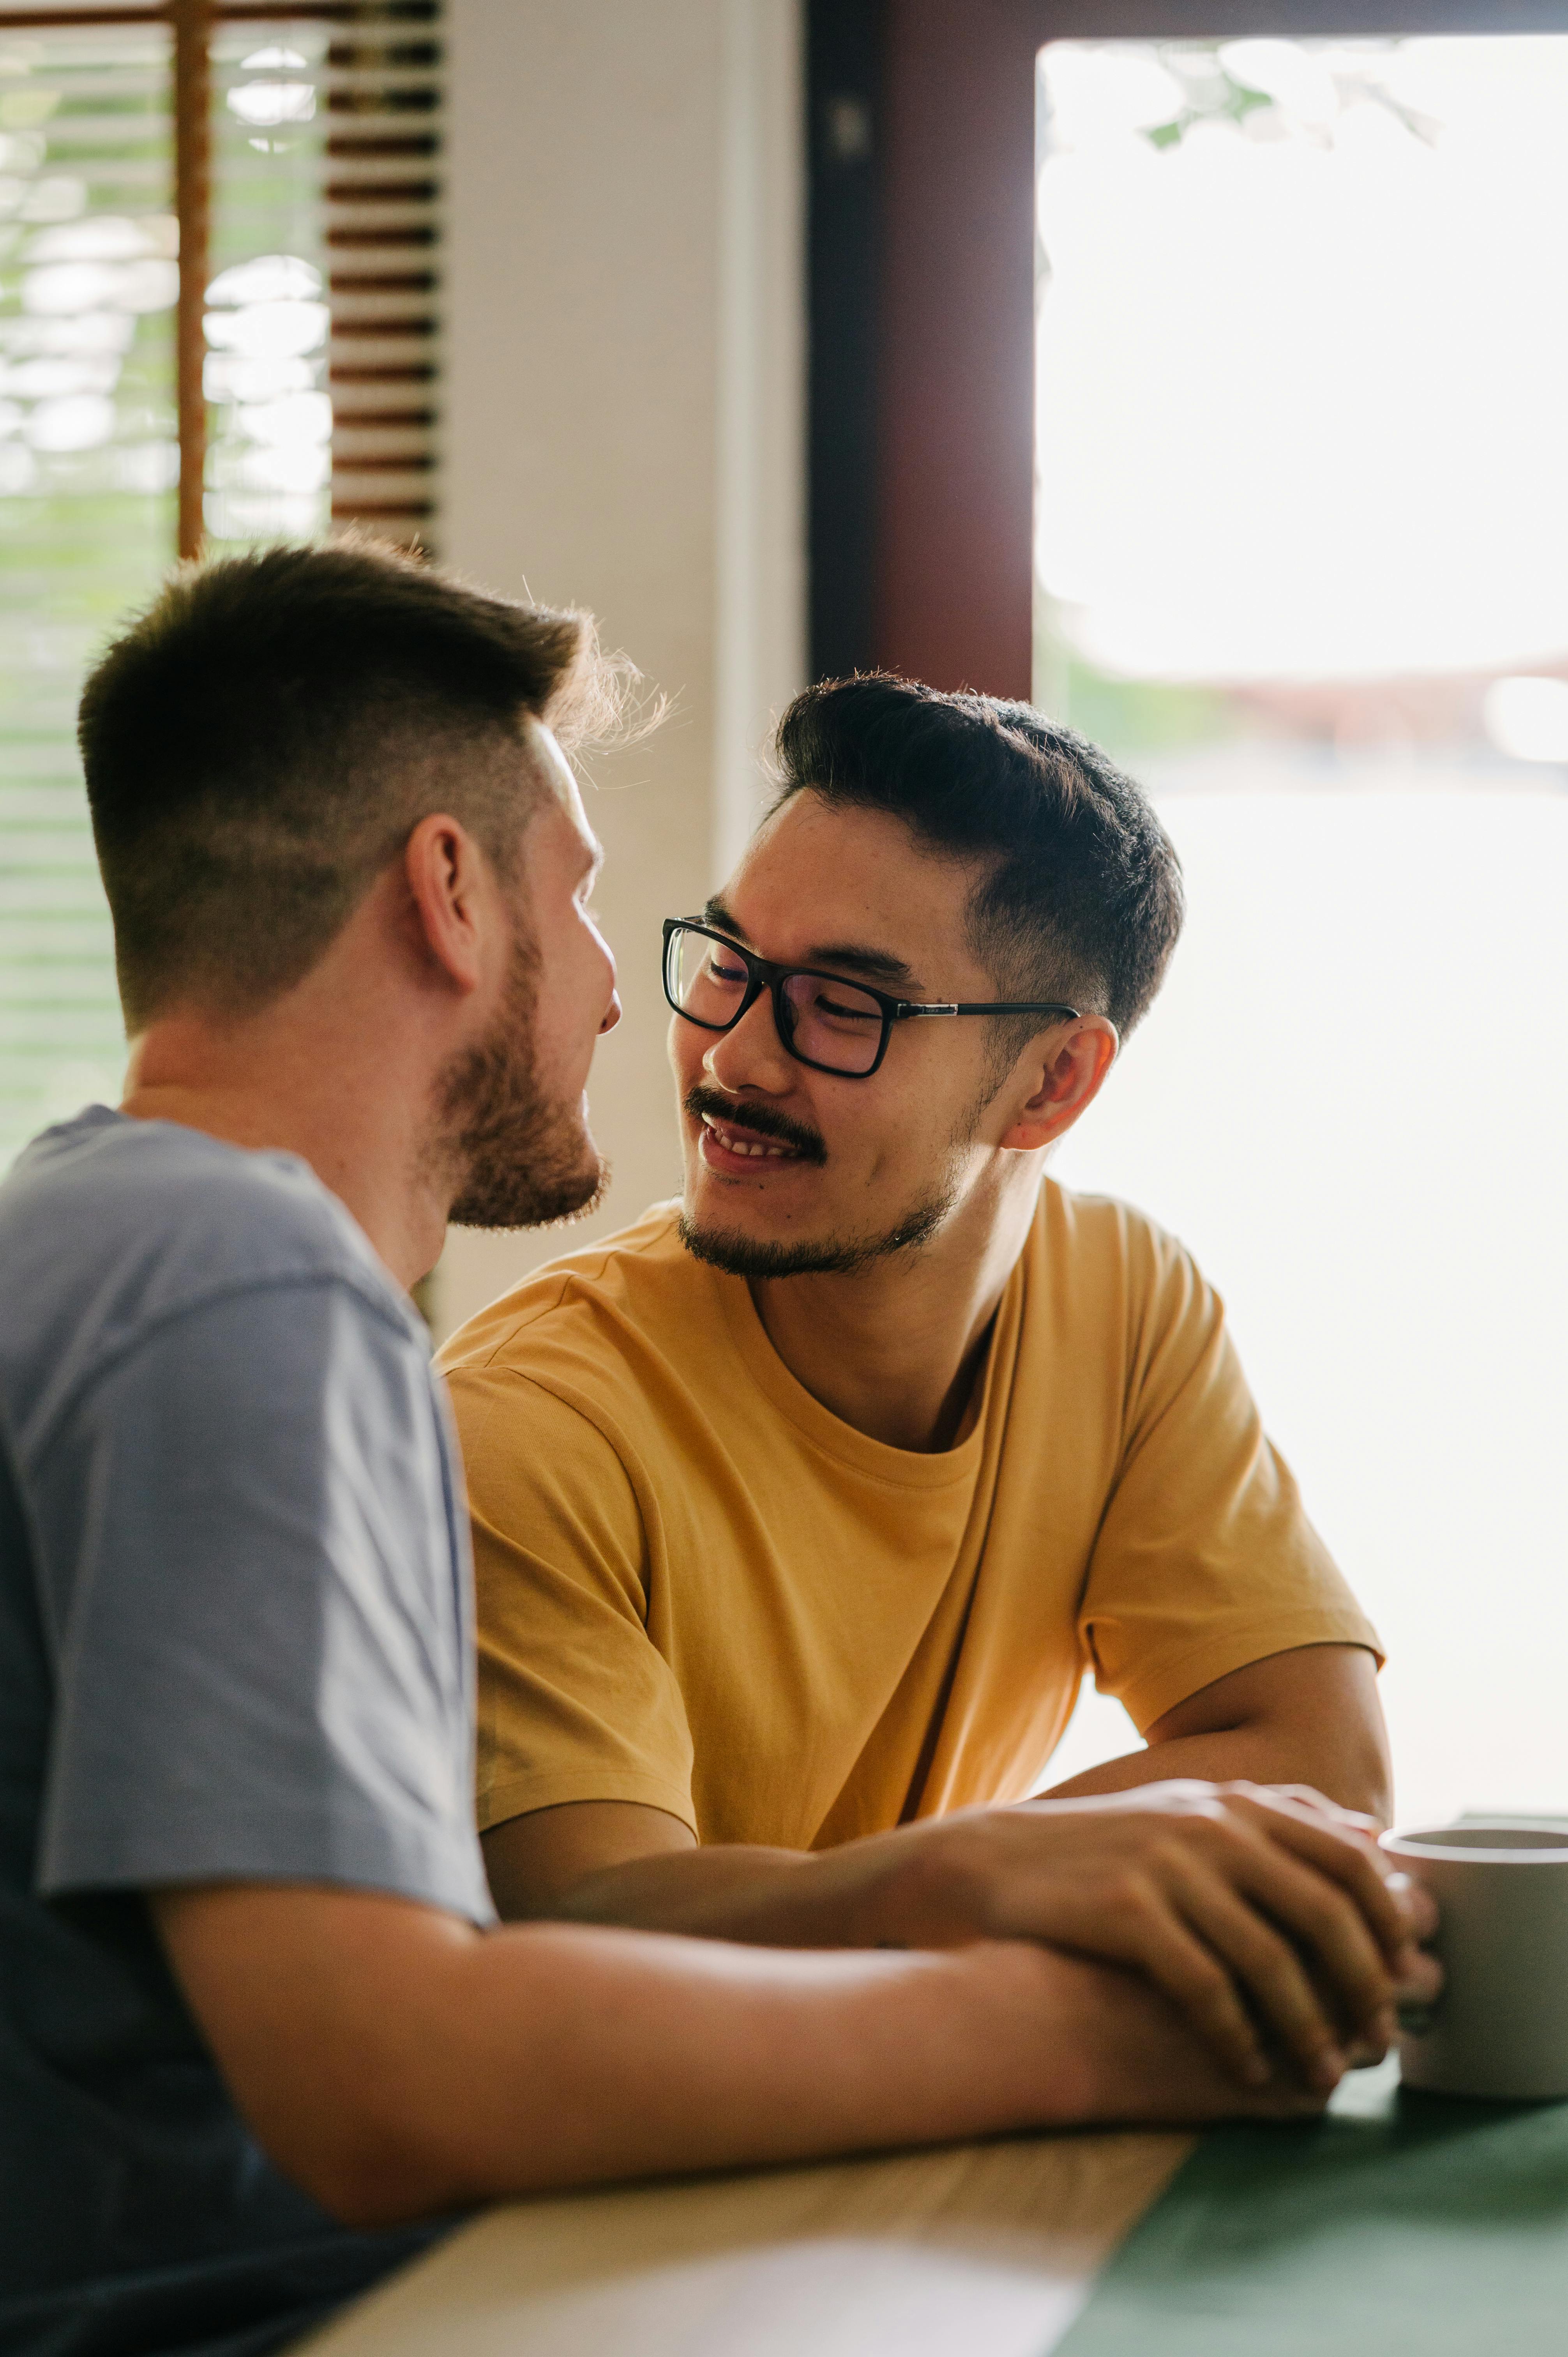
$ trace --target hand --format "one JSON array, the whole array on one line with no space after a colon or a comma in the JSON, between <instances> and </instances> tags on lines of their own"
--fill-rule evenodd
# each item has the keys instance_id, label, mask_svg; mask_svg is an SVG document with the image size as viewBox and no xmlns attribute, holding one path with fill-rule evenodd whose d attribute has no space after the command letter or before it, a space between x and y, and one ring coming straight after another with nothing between
<instances>
[{"instance_id":1,"label":"hand","mask_svg":"<svg viewBox=\"0 0 1568 2357\"><path fill-rule=\"evenodd\" d=\"M1290 2074L1277 2075L1262 2085L1242 2084L1163 1993L1136 1973L1053 1951L1036 1951L1048 1964L1051 2014L1045 2046L1055 2057L1069 2050L1076 2060L1076 2107L1065 2122L1058 2107L1048 2124L1197 2126L1221 2120L1245 2118L1286 2120L1318 2115L1326 2104L1327 2090L1306 2090Z\"/></svg>"},{"instance_id":2,"label":"hand","mask_svg":"<svg viewBox=\"0 0 1568 2357\"><path fill-rule=\"evenodd\" d=\"M1148 1785L1104 1797L963 1812L888 1838L905 1846L884 1892L884 1907L908 1944L947 1945L975 1938L1026 1938L1138 1970L1176 2006L1214 2053L1243 2084L1262 2089L1277 2078L1273 2045L1305 2088L1326 2093L1350 2063L1378 2059L1393 2038L1397 2004L1434 1995L1441 1975L1418 1944L1435 1924L1431 1900L1378 1848L1375 1825L1304 1789L1182 1781Z\"/></svg>"}]
</instances>

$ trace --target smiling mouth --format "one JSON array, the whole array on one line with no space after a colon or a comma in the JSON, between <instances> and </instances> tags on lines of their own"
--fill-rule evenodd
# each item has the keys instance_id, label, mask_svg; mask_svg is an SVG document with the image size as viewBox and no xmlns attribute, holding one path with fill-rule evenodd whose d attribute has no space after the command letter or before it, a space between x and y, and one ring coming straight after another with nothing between
<instances>
[{"instance_id":1,"label":"smiling mouth","mask_svg":"<svg viewBox=\"0 0 1568 2357\"><path fill-rule=\"evenodd\" d=\"M732 1128L705 1112L699 1115L703 1125L725 1150L741 1157L760 1159L782 1159L798 1160L802 1158L797 1149L765 1138L756 1134Z\"/></svg>"}]
</instances>

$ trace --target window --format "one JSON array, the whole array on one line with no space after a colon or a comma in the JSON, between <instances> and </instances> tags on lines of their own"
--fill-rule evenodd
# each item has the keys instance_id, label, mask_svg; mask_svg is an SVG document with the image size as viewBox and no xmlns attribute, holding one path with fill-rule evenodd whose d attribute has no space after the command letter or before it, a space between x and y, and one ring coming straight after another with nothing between
<instances>
[{"instance_id":1,"label":"window","mask_svg":"<svg viewBox=\"0 0 1568 2357\"><path fill-rule=\"evenodd\" d=\"M1227 1297L1242 1356L1311 1510L1391 1646L1384 1686L1406 1814L1432 1818L1466 1807L1561 1808L1559 1665L1568 1643L1567 1516L1557 1454L1567 1400L1560 1333L1568 1288L1560 1203L1567 1173L1568 597L1558 554L1568 522L1568 451L1561 429L1568 172L1559 125L1568 90L1568 38L1447 38L1340 42L1056 43L1041 55L1036 694L1047 706L1112 748L1152 789L1187 870L1190 921L1165 991L1108 1093L1061 1153L1063 1179L1131 1197L1185 1237ZM1090 1704L1059 1773L1126 1743L1114 1706Z\"/></svg>"},{"instance_id":2,"label":"window","mask_svg":"<svg viewBox=\"0 0 1568 2357\"><path fill-rule=\"evenodd\" d=\"M119 616L148 596L177 549L184 482L185 542L225 554L275 538L319 537L337 520L429 544L435 519L440 61L433 0L370 0L295 18L218 9L194 65L177 74L173 32L161 9L127 7L119 22L37 27L0 12L0 1169L45 1123L119 1093L124 1052L108 923L74 749L74 710L82 674ZM182 229L198 340L181 402L178 330ZM177 211L175 188L179 102L188 163Z\"/></svg>"},{"instance_id":3,"label":"window","mask_svg":"<svg viewBox=\"0 0 1568 2357\"><path fill-rule=\"evenodd\" d=\"M167 33L159 27L0 35L0 1163L41 1125L94 1097L116 1097L124 1053L107 913L99 884L74 750L74 707L82 671L118 612L145 594L174 550L177 457L172 328L177 284Z\"/></svg>"}]
</instances>

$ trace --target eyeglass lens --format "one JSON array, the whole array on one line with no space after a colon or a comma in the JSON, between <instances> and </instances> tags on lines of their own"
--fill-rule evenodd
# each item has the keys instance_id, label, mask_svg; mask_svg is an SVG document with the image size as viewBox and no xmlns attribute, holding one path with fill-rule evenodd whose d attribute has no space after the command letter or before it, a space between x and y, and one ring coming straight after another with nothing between
<instances>
[{"instance_id":1,"label":"eyeglass lens","mask_svg":"<svg viewBox=\"0 0 1568 2357\"><path fill-rule=\"evenodd\" d=\"M795 1053L828 1069L856 1076L868 1072L876 1061L884 1028L883 1011L876 999L849 983L807 974L791 974L784 981L783 996L789 1029L789 1045ZM673 1004L697 1022L716 1028L725 1028L735 1017L746 991L748 976L745 961L724 943L704 934L682 930L671 935L668 986Z\"/></svg>"}]
</instances>

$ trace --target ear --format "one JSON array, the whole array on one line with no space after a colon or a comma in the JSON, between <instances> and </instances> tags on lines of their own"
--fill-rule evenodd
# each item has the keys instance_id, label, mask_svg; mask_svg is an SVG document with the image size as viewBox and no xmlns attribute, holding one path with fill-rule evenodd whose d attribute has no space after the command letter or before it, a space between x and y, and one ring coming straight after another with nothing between
<instances>
[{"instance_id":1,"label":"ear","mask_svg":"<svg viewBox=\"0 0 1568 2357\"><path fill-rule=\"evenodd\" d=\"M1019 1077L1032 1088L1000 1142L1001 1147L1031 1152L1054 1142L1068 1131L1096 1096L1115 1059L1120 1044L1116 1028L1106 1017L1088 1016L1079 1018L1065 1035L1058 1031L1046 1035L1043 1057L1040 1041L1033 1042L1020 1060Z\"/></svg>"},{"instance_id":2,"label":"ear","mask_svg":"<svg viewBox=\"0 0 1568 2357\"><path fill-rule=\"evenodd\" d=\"M419 955L459 995L467 996L483 984L499 909L497 882L475 839L458 820L439 813L424 818L410 834L403 855L403 870L412 905L411 919Z\"/></svg>"}]
</instances>

